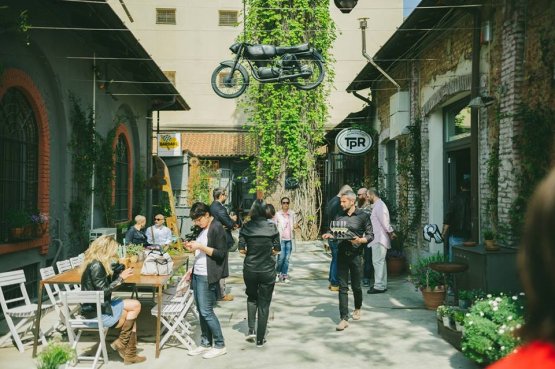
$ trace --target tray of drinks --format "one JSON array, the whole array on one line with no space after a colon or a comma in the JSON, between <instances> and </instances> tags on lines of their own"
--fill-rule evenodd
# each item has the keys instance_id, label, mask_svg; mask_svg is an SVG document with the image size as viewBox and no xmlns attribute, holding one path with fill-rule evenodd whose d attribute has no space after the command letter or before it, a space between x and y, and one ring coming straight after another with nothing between
<instances>
[{"instance_id":1,"label":"tray of drinks","mask_svg":"<svg viewBox=\"0 0 555 369\"><path fill-rule=\"evenodd\" d=\"M332 221L330 225L330 232L336 240L351 240L357 237L357 235L353 232L348 229L346 221Z\"/></svg>"}]
</instances>

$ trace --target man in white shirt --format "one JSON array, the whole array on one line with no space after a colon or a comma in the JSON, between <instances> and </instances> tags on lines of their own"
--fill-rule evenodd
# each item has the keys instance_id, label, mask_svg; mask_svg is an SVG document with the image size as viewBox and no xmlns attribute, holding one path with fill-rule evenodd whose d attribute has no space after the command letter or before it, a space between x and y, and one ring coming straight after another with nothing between
<instances>
[{"instance_id":1,"label":"man in white shirt","mask_svg":"<svg viewBox=\"0 0 555 369\"><path fill-rule=\"evenodd\" d=\"M390 218L388 209L386 205L379 197L377 190L374 188L370 188L367 191L368 200L373 204L373 209L370 217L374 233L374 238L368 245L372 250L372 262L374 269L374 286L367 291L368 294L375 294L387 292L387 269L385 261L387 250L391 248L391 240L397 238L390 223Z\"/></svg>"},{"instance_id":2,"label":"man in white shirt","mask_svg":"<svg viewBox=\"0 0 555 369\"><path fill-rule=\"evenodd\" d=\"M164 225L165 217L161 214L157 214L154 219L155 223L154 225L147 228L146 232L147 240L148 244L153 245L160 245L162 246L171 243L172 239L172 233L170 229Z\"/></svg>"}]
</instances>

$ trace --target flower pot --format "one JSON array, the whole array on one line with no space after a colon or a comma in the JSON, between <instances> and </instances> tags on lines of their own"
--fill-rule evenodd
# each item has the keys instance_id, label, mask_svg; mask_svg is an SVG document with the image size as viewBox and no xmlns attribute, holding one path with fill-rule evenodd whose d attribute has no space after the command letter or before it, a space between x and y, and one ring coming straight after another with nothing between
<instances>
[{"instance_id":1,"label":"flower pot","mask_svg":"<svg viewBox=\"0 0 555 369\"><path fill-rule=\"evenodd\" d=\"M497 246L494 240L484 240L485 248L485 250L490 251L495 251L499 250L499 246Z\"/></svg>"},{"instance_id":2,"label":"flower pot","mask_svg":"<svg viewBox=\"0 0 555 369\"><path fill-rule=\"evenodd\" d=\"M48 227L48 223L38 223L36 229L36 230L38 236L42 236L42 235L46 234Z\"/></svg>"},{"instance_id":3,"label":"flower pot","mask_svg":"<svg viewBox=\"0 0 555 369\"><path fill-rule=\"evenodd\" d=\"M443 316L442 318L443 324L445 327L450 328L450 317L448 316Z\"/></svg>"},{"instance_id":4,"label":"flower pot","mask_svg":"<svg viewBox=\"0 0 555 369\"><path fill-rule=\"evenodd\" d=\"M388 257L387 260L387 274L390 276L397 276L401 275L404 271L406 267L406 258L404 257Z\"/></svg>"},{"instance_id":5,"label":"flower pot","mask_svg":"<svg viewBox=\"0 0 555 369\"><path fill-rule=\"evenodd\" d=\"M461 309L466 309L470 307L470 301L468 300L459 299L458 304Z\"/></svg>"},{"instance_id":6,"label":"flower pot","mask_svg":"<svg viewBox=\"0 0 555 369\"><path fill-rule=\"evenodd\" d=\"M24 229L23 227L20 227L16 228L11 228L10 231L10 239L17 240L23 238Z\"/></svg>"},{"instance_id":7,"label":"flower pot","mask_svg":"<svg viewBox=\"0 0 555 369\"><path fill-rule=\"evenodd\" d=\"M438 306L442 305L445 299L446 292L444 289L440 290L433 290L426 288L421 290L426 308L430 310L435 310Z\"/></svg>"},{"instance_id":8,"label":"flower pot","mask_svg":"<svg viewBox=\"0 0 555 369\"><path fill-rule=\"evenodd\" d=\"M464 329L463 324L462 326L459 322L455 322L455 327L457 331L462 332L463 332Z\"/></svg>"}]
</instances>

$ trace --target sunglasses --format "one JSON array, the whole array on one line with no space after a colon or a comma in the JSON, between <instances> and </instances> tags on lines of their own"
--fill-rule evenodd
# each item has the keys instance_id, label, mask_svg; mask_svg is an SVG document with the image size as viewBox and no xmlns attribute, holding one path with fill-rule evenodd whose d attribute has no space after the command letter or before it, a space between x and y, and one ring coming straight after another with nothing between
<instances>
[{"instance_id":1,"label":"sunglasses","mask_svg":"<svg viewBox=\"0 0 555 369\"><path fill-rule=\"evenodd\" d=\"M290 203L285 201L280 204L288 204Z\"/></svg>"},{"instance_id":2,"label":"sunglasses","mask_svg":"<svg viewBox=\"0 0 555 369\"><path fill-rule=\"evenodd\" d=\"M159 221L160 220L164 220L164 218L155 218L155 220Z\"/></svg>"}]
</instances>

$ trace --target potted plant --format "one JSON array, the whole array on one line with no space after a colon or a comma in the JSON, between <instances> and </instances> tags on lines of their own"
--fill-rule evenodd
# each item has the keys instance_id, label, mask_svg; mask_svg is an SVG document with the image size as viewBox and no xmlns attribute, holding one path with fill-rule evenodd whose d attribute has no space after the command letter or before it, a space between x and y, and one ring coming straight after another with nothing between
<instances>
[{"instance_id":1,"label":"potted plant","mask_svg":"<svg viewBox=\"0 0 555 369\"><path fill-rule=\"evenodd\" d=\"M438 272L430 268L429 264L436 262L443 262L443 255L438 254L422 259L417 263L410 266L411 272L410 281L414 284L416 288L420 290L423 296L424 302L427 309L434 310L444 302L446 292L445 283L445 279L443 273Z\"/></svg>"},{"instance_id":2,"label":"potted plant","mask_svg":"<svg viewBox=\"0 0 555 369\"><path fill-rule=\"evenodd\" d=\"M496 245L495 240L495 233L491 230L485 230L484 233L484 239L485 249L488 251L495 251L499 250L499 246Z\"/></svg>"},{"instance_id":3,"label":"potted plant","mask_svg":"<svg viewBox=\"0 0 555 369\"><path fill-rule=\"evenodd\" d=\"M30 225L30 218L28 214L23 210L19 209L17 210L13 210L8 213L7 225L10 231L10 238L15 239L22 239L24 236L24 232L25 226Z\"/></svg>"},{"instance_id":4,"label":"potted plant","mask_svg":"<svg viewBox=\"0 0 555 369\"><path fill-rule=\"evenodd\" d=\"M35 231L37 236L41 236L45 234L47 230L48 226L49 218L47 214L38 212L35 214L31 215L31 221L35 226Z\"/></svg>"},{"instance_id":5,"label":"potted plant","mask_svg":"<svg viewBox=\"0 0 555 369\"><path fill-rule=\"evenodd\" d=\"M453 309L449 306L443 305L441 305L437 307L437 314L439 318L443 321L443 325L448 328L450 328L451 315L453 314Z\"/></svg>"},{"instance_id":6,"label":"potted plant","mask_svg":"<svg viewBox=\"0 0 555 369\"><path fill-rule=\"evenodd\" d=\"M458 293L458 304L461 309L466 309L470 307L472 295L470 291L464 290L459 290Z\"/></svg>"},{"instance_id":7,"label":"potted plant","mask_svg":"<svg viewBox=\"0 0 555 369\"><path fill-rule=\"evenodd\" d=\"M76 356L75 350L67 343L55 342L51 342L38 354L37 369L58 369L63 367L67 367L67 363L75 360Z\"/></svg>"},{"instance_id":8,"label":"potted plant","mask_svg":"<svg viewBox=\"0 0 555 369\"><path fill-rule=\"evenodd\" d=\"M142 256L144 249L143 245L139 244L127 244L126 247L126 254L129 259L130 263L136 263L139 261L139 257Z\"/></svg>"},{"instance_id":9,"label":"potted plant","mask_svg":"<svg viewBox=\"0 0 555 369\"><path fill-rule=\"evenodd\" d=\"M389 276L399 276L405 271L406 267L406 258L403 250L399 248L392 248L387 251L386 258L387 268L387 272Z\"/></svg>"},{"instance_id":10,"label":"potted plant","mask_svg":"<svg viewBox=\"0 0 555 369\"><path fill-rule=\"evenodd\" d=\"M455 322L455 327L457 331L462 332L463 332L464 326L465 312L461 310L455 310L453 313L453 318Z\"/></svg>"}]
</instances>

